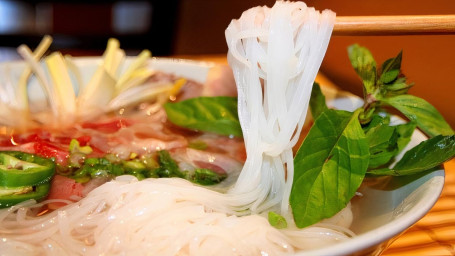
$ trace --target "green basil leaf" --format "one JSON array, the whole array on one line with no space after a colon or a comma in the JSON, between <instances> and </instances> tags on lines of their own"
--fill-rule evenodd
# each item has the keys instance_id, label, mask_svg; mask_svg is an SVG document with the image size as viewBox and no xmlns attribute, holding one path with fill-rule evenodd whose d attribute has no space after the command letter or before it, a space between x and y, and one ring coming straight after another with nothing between
<instances>
[{"instance_id":1,"label":"green basil leaf","mask_svg":"<svg viewBox=\"0 0 455 256\"><path fill-rule=\"evenodd\" d=\"M379 112L381 113L376 113L376 114L372 116L371 120L368 124L363 127L365 134L367 133L373 128L383 125L389 125L390 123L390 116L389 114L384 112Z\"/></svg>"},{"instance_id":2,"label":"green basil leaf","mask_svg":"<svg viewBox=\"0 0 455 256\"><path fill-rule=\"evenodd\" d=\"M440 134L445 135L451 135L455 133L450 126L445 120L435 107L423 99L412 95L399 95L388 98L384 98L382 101L391 106L395 108L405 115L410 120L415 122L419 128L425 132L428 135L432 137Z\"/></svg>"},{"instance_id":3,"label":"green basil leaf","mask_svg":"<svg viewBox=\"0 0 455 256\"><path fill-rule=\"evenodd\" d=\"M406 81L406 77L398 77L393 83L385 85L387 89L387 91L392 92L396 92L403 91L407 92L413 85L411 82L411 84L407 84Z\"/></svg>"},{"instance_id":4,"label":"green basil leaf","mask_svg":"<svg viewBox=\"0 0 455 256\"><path fill-rule=\"evenodd\" d=\"M315 119L324 111L328 108L326 104L325 96L323 94L318 83L314 83L313 86L311 94L310 103L310 108L313 119Z\"/></svg>"},{"instance_id":5,"label":"green basil leaf","mask_svg":"<svg viewBox=\"0 0 455 256\"><path fill-rule=\"evenodd\" d=\"M411 139L411 137L417 125L413 122L392 126L390 126L390 115L382 112L373 116L371 121L367 126L363 127L367 139L369 143L370 151L369 169L376 168L391 162L396 155L404 149Z\"/></svg>"},{"instance_id":6,"label":"green basil leaf","mask_svg":"<svg viewBox=\"0 0 455 256\"><path fill-rule=\"evenodd\" d=\"M268 220L271 225L272 226L278 229L282 229L287 228L287 223L286 219L282 216L272 211L268 212Z\"/></svg>"},{"instance_id":7,"label":"green basil leaf","mask_svg":"<svg viewBox=\"0 0 455 256\"><path fill-rule=\"evenodd\" d=\"M400 72L401 67L402 55L402 51L400 51L398 55L396 57L386 60L382 65L382 73L379 79L379 81L385 84L387 84L393 82L398 76Z\"/></svg>"},{"instance_id":8,"label":"green basil leaf","mask_svg":"<svg viewBox=\"0 0 455 256\"><path fill-rule=\"evenodd\" d=\"M438 135L420 143L420 144L406 152L403 157L392 169L386 168L369 171L368 174L379 175L384 175L401 176L414 174L434 168L451 159L455 156L455 135L447 136Z\"/></svg>"},{"instance_id":9,"label":"green basil leaf","mask_svg":"<svg viewBox=\"0 0 455 256\"><path fill-rule=\"evenodd\" d=\"M399 136L397 140L398 152L401 152L406 146L410 141L413 133L416 128L416 123L414 122L410 122L408 123L395 126L396 128L396 132L397 132Z\"/></svg>"},{"instance_id":10,"label":"green basil leaf","mask_svg":"<svg viewBox=\"0 0 455 256\"><path fill-rule=\"evenodd\" d=\"M166 103L164 107L167 114L168 120L178 126L194 130L209 132L228 136L233 135L237 137L242 137L242 132L237 112L237 98L233 97L198 97L175 103Z\"/></svg>"},{"instance_id":11,"label":"green basil leaf","mask_svg":"<svg viewBox=\"0 0 455 256\"><path fill-rule=\"evenodd\" d=\"M311 225L325 218L329 218L344 208L353 196L363 180L368 165L369 155L368 144L358 119L359 111L353 113L345 111L327 109L317 118L297 153L294 159L294 179L291 190L290 203L296 225L301 228Z\"/></svg>"},{"instance_id":12,"label":"green basil leaf","mask_svg":"<svg viewBox=\"0 0 455 256\"><path fill-rule=\"evenodd\" d=\"M359 46L357 43L348 47L348 53L351 64L363 82L365 91L368 95L374 92L376 88L376 76L377 78L376 71L377 73L376 67L376 63L371 53L367 48Z\"/></svg>"},{"instance_id":13,"label":"green basil leaf","mask_svg":"<svg viewBox=\"0 0 455 256\"><path fill-rule=\"evenodd\" d=\"M370 154L369 167L367 168L376 168L380 166L384 165L390 162L394 156L398 155L398 145L397 147L398 134L394 126L388 126L388 124L383 124L372 128L366 134L367 142L368 140Z\"/></svg>"}]
</instances>

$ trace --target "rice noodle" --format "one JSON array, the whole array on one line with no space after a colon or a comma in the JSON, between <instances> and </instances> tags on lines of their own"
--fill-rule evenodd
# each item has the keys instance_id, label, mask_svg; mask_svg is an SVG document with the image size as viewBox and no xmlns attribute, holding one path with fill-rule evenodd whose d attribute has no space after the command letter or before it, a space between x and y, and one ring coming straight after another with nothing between
<instances>
[{"instance_id":1,"label":"rice noodle","mask_svg":"<svg viewBox=\"0 0 455 256\"><path fill-rule=\"evenodd\" d=\"M203 188L181 179L149 179L138 182L133 176L120 176L114 181L109 182L95 189L79 202L71 204L51 213L38 217L27 216L31 202L26 202L0 214L0 236L5 238L0 244L2 252L19 252L23 255L47 254L54 255L68 254L73 255L122 255L126 253L132 255L257 255L262 253L268 255L288 255L294 252L294 245L306 248L325 245L340 239L347 239L345 234L323 227L314 227L303 230L290 230L280 231L270 226L266 218L259 215L253 215L238 217L224 203L225 194Z\"/></svg>"},{"instance_id":2,"label":"rice noodle","mask_svg":"<svg viewBox=\"0 0 455 256\"><path fill-rule=\"evenodd\" d=\"M297 141L306 117L312 86L328 45L336 15L328 9L320 13L313 8L309 8L302 2L293 2L277 1L273 7L256 7L244 12L239 20L232 20L226 31L226 37L229 48L228 60L233 70L238 90L238 111L246 146L247 159L239 178L231 193L238 195L254 193L242 209L249 209L253 212L261 212L281 202L281 214L289 218L289 197L293 179L293 161L292 148Z\"/></svg>"}]
</instances>

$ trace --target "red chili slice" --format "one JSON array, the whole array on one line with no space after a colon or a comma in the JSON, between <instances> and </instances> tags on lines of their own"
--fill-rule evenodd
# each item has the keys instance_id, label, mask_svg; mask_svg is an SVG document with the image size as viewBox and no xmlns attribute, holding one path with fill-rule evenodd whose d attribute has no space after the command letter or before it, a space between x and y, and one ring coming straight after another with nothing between
<instances>
[{"instance_id":1,"label":"red chili slice","mask_svg":"<svg viewBox=\"0 0 455 256\"><path fill-rule=\"evenodd\" d=\"M81 136L75 139L79 142L80 146L84 146L88 145L91 139L91 136L87 135L82 135L84 136Z\"/></svg>"},{"instance_id":2,"label":"red chili slice","mask_svg":"<svg viewBox=\"0 0 455 256\"><path fill-rule=\"evenodd\" d=\"M69 152L68 149L63 149L47 142L41 141L39 141L34 143L34 149L36 154L43 157L48 158L54 157L56 159L56 163L60 164L64 166L66 165L69 156Z\"/></svg>"}]
</instances>

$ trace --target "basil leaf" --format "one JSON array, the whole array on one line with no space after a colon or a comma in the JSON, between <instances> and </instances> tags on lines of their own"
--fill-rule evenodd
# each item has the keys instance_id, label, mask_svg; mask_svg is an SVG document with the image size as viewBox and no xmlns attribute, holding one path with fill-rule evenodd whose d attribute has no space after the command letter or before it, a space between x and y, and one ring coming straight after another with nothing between
<instances>
[{"instance_id":1,"label":"basil leaf","mask_svg":"<svg viewBox=\"0 0 455 256\"><path fill-rule=\"evenodd\" d=\"M379 79L379 81L385 84L387 84L393 82L398 76L400 72L401 67L402 55L402 51L400 51L398 55L396 57L386 60L382 65L382 73Z\"/></svg>"},{"instance_id":2,"label":"basil leaf","mask_svg":"<svg viewBox=\"0 0 455 256\"><path fill-rule=\"evenodd\" d=\"M399 176L415 174L435 167L451 159L455 156L455 135L447 136L438 135L420 143L420 144L406 152L401 160L397 163L393 169L386 168L369 171L368 174L379 175L386 175Z\"/></svg>"},{"instance_id":3,"label":"basil leaf","mask_svg":"<svg viewBox=\"0 0 455 256\"><path fill-rule=\"evenodd\" d=\"M287 223L286 219L282 216L272 211L268 212L268 220L271 225L272 226L278 229L282 229L287 228Z\"/></svg>"},{"instance_id":4,"label":"basil leaf","mask_svg":"<svg viewBox=\"0 0 455 256\"><path fill-rule=\"evenodd\" d=\"M402 151L409 142L416 127L414 122L392 126L390 126L390 115L386 113L381 112L374 115L370 123L363 128L370 147L370 154L369 169L376 168L388 163L400 152Z\"/></svg>"},{"instance_id":5,"label":"basil leaf","mask_svg":"<svg viewBox=\"0 0 455 256\"><path fill-rule=\"evenodd\" d=\"M371 129L366 133L366 137L369 145L370 158L369 163L369 168L376 168L380 166L384 165L390 162L392 158L398 154L398 147L397 145L398 135L394 126L389 126L386 124L382 124Z\"/></svg>"},{"instance_id":6,"label":"basil leaf","mask_svg":"<svg viewBox=\"0 0 455 256\"><path fill-rule=\"evenodd\" d=\"M322 93L322 92L318 83L314 83L313 86L311 94L310 103L310 108L313 119L315 119L324 111L328 108L326 104L325 96Z\"/></svg>"},{"instance_id":7,"label":"basil leaf","mask_svg":"<svg viewBox=\"0 0 455 256\"><path fill-rule=\"evenodd\" d=\"M402 91L406 92L413 86L412 82L411 84L407 84L406 81L406 77L398 77L393 83L385 85L387 89L387 91L392 92L402 92Z\"/></svg>"},{"instance_id":8,"label":"basil leaf","mask_svg":"<svg viewBox=\"0 0 455 256\"><path fill-rule=\"evenodd\" d=\"M399 136L397 140L398 152L401 152L406 146L410 141L413 133L416 128L416 126L415 122L410 122L408 123L395 126L396 128L396 132L397 132Z\"/></svg>"},{"instance_id":9,"label":"basil leaf","mask_svg":"<svg viewBox=\"0 0 455 256\"><path fill-rule=\"evenodd\" d=\"M389 125L390 123L390 115L384 112L379 112L381 113L376 113L376 114L372 116L370 123L367 124L369 125L364 126L363 129L364 130L365 134L369 132L369 130L378 126L385 125Z\"/></svg>"},{"instance_id":10,"label":"basil leaf","mask_svg":"<svg viewBox=\"0 0 455 256\"><path fill-rule=\"evenodd\" d=\"M311 225L325 218L331 217L345 207L362 182L368 165L369 155L368 144L358 119L359 111L353 113L345 111L327 109L317 118L297 153L294 159L294 179L291 190L290 203L296 225L300 228Z\"/></svg>"},{"instance_id":11,"label":"basil leaf","mask_svg":"<svg viewBox=\"0 0 455 256\"><path fill-rule=\"evenodd\" d=\"M168 120L178 126L194 130L209 132L228 136L233 135L237 137L242 137L242 132L237 112L237 98L233 97L198 97L175 103L166 103L164 107L167 114Z\"/></svg>"},{"instance_id":12,"label":"basil leaf","mask_svg":"<svg viewBox=\"0 0 455 256\"><path fill-rule=\"evenodd\" d=\"M452 129L435 107L423 99L412 95L399 95L388 98L384 98L383 102L397 109L412 121L415 121L418 127L423 130L426 134L432 137L440 134L443 135L451 135L455 133Z\"/></svg>"},{"instance_id":13,"label":"basil leaf","mask_svg":"<svg viewBox=\"0 0 455 256\"><path fill-rule=\"evenodd\" d=\"M365 93L370 94L374 92L376 88L376 63L371 53L367 48L359 46L357 43L348 47L348 53L351 64L355 70L362 80L364 85Z\"/></svg>"}]
</instances>

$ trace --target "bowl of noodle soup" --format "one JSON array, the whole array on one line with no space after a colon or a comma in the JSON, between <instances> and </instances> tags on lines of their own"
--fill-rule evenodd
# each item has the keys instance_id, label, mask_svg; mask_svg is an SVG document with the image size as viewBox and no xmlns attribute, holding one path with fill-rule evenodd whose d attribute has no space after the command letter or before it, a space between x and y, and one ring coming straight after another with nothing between
<instances>
[{"instance_id":1,"label":"bowl of noodle soup","mask_svg":"<svg viewBox=\"0 0 455 256\"><path fill-rule=\"evenodd\" d=\"M17 49L25 62L0 63L0 105L3 124L0 144L2 163L6 170L28 172L30 153L54 159L56 174L27 185L11 185L0 191L11 197L42 193L42 186L51 189L45 201L26 200L0 211L0 250L2 254L43 255L347 255L380 254L391 239L408 228L425 214L437 200L444 182L444 171L440 169L403 177L359 178L358 171L367 166L368 148L352 153L349 148L357 148L360 140L350 140L341 154L347 155L349 164L327 175L337 188L347 185L349 189L329 190L324 180L324 194L316 195L304 190L296 205L294 187L318 184L313 178L294 186L294 147L310 128L312 121L306 116L314 80L320 82L329 108L352 111L362 105L362 100L348 93L337 90L317 73L328 45L336 14L327 10L319 12L301 2L277 1L273 8L258 7L245 11L239 20L233 20L226 30L229 68L203 62L150 58L150 52L145 50L136 57L127 57L116 39L111 39L102 58L70 58L54 52L39 62L51 41L46 37L33 53L24 45ZM298 217L294 208L306 204L307 197L320 202L319 196L323 196L324 210L311 209L313 216L303 215L311 221ZM422 132L415 130L405 151L426 139ZM322 162L346 161L338 156L328 155ZM27 158L16 159L20 155L4 151L21 151ZM402 120L393 116L391 124L400 124ZM316 155L324 151L315 151L303 156ZM337 178L345 175L349 178L339 182ZM337 204L336 211L325 206ZM11 206L0 201L0 207ZM334 121L326 126L336 127Z\"/></svg>"},{"instance_id":2,"label":"bowl of noodle soup","mask_svg":"<svg viewBox=\"0 0 455 256\"><path fill-rule=\"evenodd\" d=\"M395 237L403 232L422 217L429 211L438 198L444 184L444 171L440 169L417 176L366 179L358 194L351 202L352 216L352 223L349 228L355 235L351 238L325 243L322 247L310 250L297 250L294 255L379 255ZM150 68L190 79L204 84L210 71L219 67L212 63L173 59L151 59L148 64ZM320 83L329 105L334 108L350 110L362 103L360 99L348 93L337 90L324 77L319 75L317 79ZM99 58L77 58L76 61L81 69L82 73L93 73L94 65L99 62ZM128 210L123 217L119 211L117 217L111 214L110 218L117 218L120 222L124 217L127 224L127 215L141 216L141 212L145 212L151 206L139 205ZM78 208L60 212L53 217L60 219L62 225L72 225L64 222L67 215L71 215L83 210ZM412 147L425 139L424 135L416 130L408 147ZM58 250L60 241L47 241L47 247L54 247L54 250L50 250L51 254L65 253ZM131 181L131 186L136 186L132 180L126 176L117 178L125 189ZM318 238L311 237L302 242L302 247L320 242ZM5 247L6 243L12 240L4 239L0 246L6 249L5 253L18 251L11 250L16 246ZM11 70L23 68L24 63L18 62L7 67ZM99 195L109 193L112 188L100 187ZM184 182L177 182L173 186L181 187L184 191L188 184ZM123 243L127 241L140 247L140 242L127 239L116 242ZM216 239L229 239L230 234L216 235ZM36 80L32 79L30 83L31 88L38 88ZM1 223L0 230L5 231L10 224ZM37 91L33 96L38 102L42 94ZM167 254L174 255L178 250L164 250ZM24 255L36 255L27 249L23 250ZM98 243L112 243L114 240L103 240ZM96 209L90 208L86 213L90 215ZM4 209L0 214L4 220L6 213ZM255 236L251 240L265 241ZM123 230L121 226L116 228L119 233ZM185 210L189 214L193 209L189 208ZM171 182L162 181L161 186ZM31 240L38 239L29 234ZM216 252L217 250L208 250L208 252ZM401 122L398 118L393 122ZM0 67L5 69L5 63ZM148 204L145 199L142 204ZM21 218L19 213L15 218ZM204 231L198 230L195 234ZM141 203L138 197L137 203ZM169 246L166 242L163 246ZM129 196L125 195L127 201ZM103 207L99 205L94 208ZM260 243L255 245L261 247ZM23 242L16 242L20 245Z\"/></svg>"}]
</instances>

